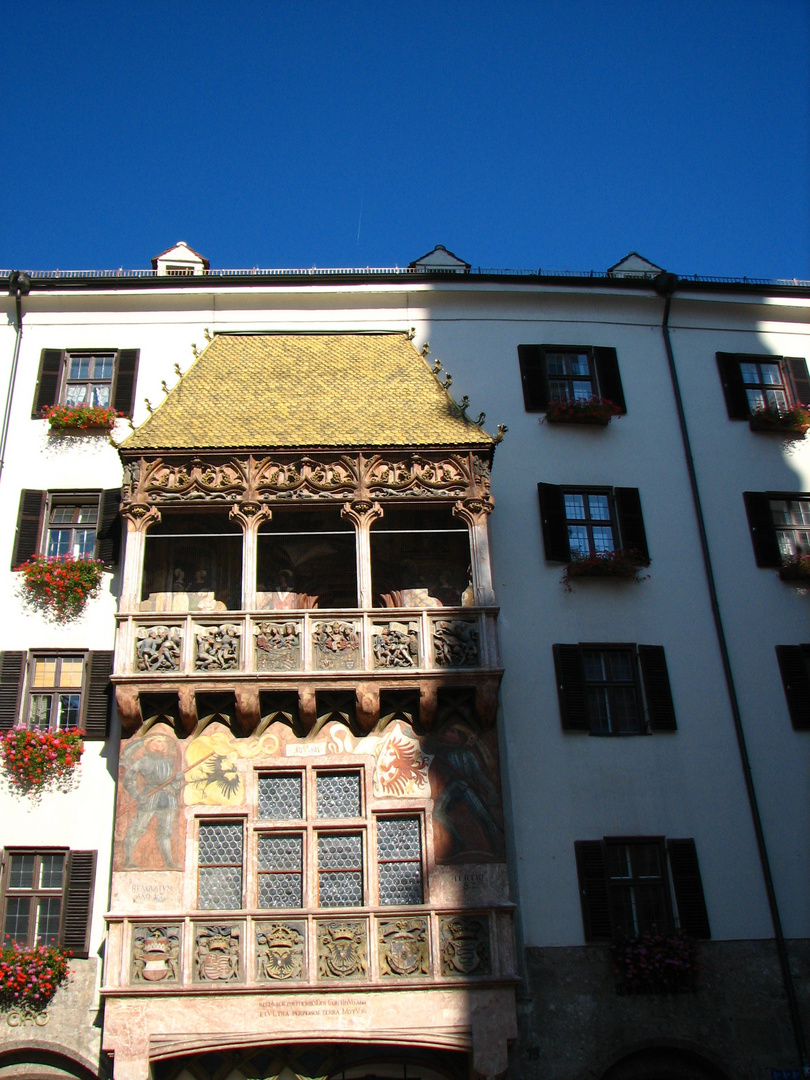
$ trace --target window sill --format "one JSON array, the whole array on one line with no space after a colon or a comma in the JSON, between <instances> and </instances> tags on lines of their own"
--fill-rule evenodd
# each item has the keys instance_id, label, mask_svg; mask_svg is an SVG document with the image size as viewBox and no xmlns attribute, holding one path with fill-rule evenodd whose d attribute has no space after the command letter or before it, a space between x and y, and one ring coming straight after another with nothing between
<instances>
[{"instance_id":1,"label":"window sill","mask_svg":"<svg viewBox=\"0 0 810 1080\"><path fill-rule=\"evenodd\" d=\"M787 562L780 567L778 571L781 580L791 583L798 583L810 588L810 555L800 556Z\"/></svg>"},{"instance_id":2,"label":"window sill","mask_svg":"<svg viewBox=\"0 0 810 1080\"><path fill-rule=\"evenodd\" d=\"M749 427L752 432L778 435L784 437L790 437L794 439L802 439L810 427L810 419L805 419L792 416L783 416L765 413L761 415L752 414L749 420Z\"/></svg>"}]
</instances>

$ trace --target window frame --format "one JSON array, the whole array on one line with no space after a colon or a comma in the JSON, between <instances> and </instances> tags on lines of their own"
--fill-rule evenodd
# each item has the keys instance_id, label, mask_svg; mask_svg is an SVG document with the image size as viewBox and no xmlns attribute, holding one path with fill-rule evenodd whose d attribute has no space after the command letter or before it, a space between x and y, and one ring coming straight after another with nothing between
<instances>
[{"instance_id":1,"label":"window frame","mask_svg":"<svg viewBox=\"0 0 810 1080\"><path fill-rule=\"evenodd\" d=\"M18 845L5 847L0 854L0 933L5 934L8 895L18 896L24 891L8 889L12 855L31 854L38 856L45 854L64 853L65 860L62 878L60 919L58 937L60 947L70 950L74 958L80 959L88 956L93 907L97 852L71 849L61 846L47 846ZM31 925L36 929L36 919L30 920L28 937L29 941L34 937ZM56 890L50 890L48 895L55 895Z\"/></svg>"},{"instance_id":2,"label":"window frame","mask_svg":"<svg viewBox=\"0 0 810 1080\"><path fill-rule=\"evenodd\" d=\"M15 570L36 555L47 556L51 517L54 509L61 505L85 506L95 502L97 506L94 549L90 557L97 559L106 567L117 565L120 559L121 535L121 521L119 510L121 499L121 489L55 489L43 490L21 489L16 530L12 553L11 569Z\"/></svg>"},{"instance_id":3,"label":"window frame","mask_svg":"<svg viewBox=\"0 0 810 1080\"><path fill-rule=\"evenodd\" d=\"M761 384L746 384L743 379L741 364L746 363L778 363L782 379L781 387L785 390L788 408L801 404L810 404L810 378L806 359L801 357L790 357L766 354L734 353L716 352L716 359L728 415L731 420L749 420L755 413L748 400L747 387L755 388Z\"/></svg>"},{"instance_id":4,"label":"window frame","mask_svg":"<svg viewBox=\"0 0 810 1080\"><path fill-rule=\"evenodd\" d=\"M0 655L0 732L18 727L29 728L30 696L34 690L33 683L34 662L37 657L60 656L83 656L83 666L79 726L84 732L84 741L105 741L108 735L111 709L111 680L114 650L58 649L37 649L28 651L6 651Z\"/></svg>"},{"instance_id":5,"label":"window frame","mask_svg":"<svg viewBox=\"0 0 810 1080\"><path fill-rule=\"evenodd\" d=\"M60 902L59 925L61 930L62 916L67 875L67 858L69 849L61 847L26 848L6 848L3 853L3 886L0 895L0 935L5 939L7 934L11 937L7 929L8 901L20 898L30 898L27 933L24 941L17 941L21 947L31 948L41 944L46 946L59 944L59 932L49 940L40 941L37 932L41 900L58 898ZM13 858L32 854L34 860L32 879L36 883L40 878L42 856L52 856L58 854L63 856L61 880L59 887L47 889L40 884L34 884L28 888L14 888L10 882L10 878ZM18 940L15 936L12 940Z\"/></svg>"},{"instance_id":6,"label":"window frame","mask_svg":"<svg viewBox=\"0 0 810 1080\"><path fill-rule=\"evenodd\" d=\"M32 419L42 419L43 407L67 404L67 388L70 382L69 375L70 359L74 357L97 356L108 356L113 358L109 406L130 419L134 410L140 349L78 347L67 349L42 349L32 408ZM88 385L95 380L87 379Z\"/></svg>"},{"instance_id":7,"label":"window frame","mask_svg":"<svg viewBox=\"0 0 810 1080\"><path fill-rule=\"evenodd\" d=\"M83 650L47 650L33 650L29 653L27 667L25 696L21 720L21 726L31 730L58 732L63 731L74 731L80 728L85 709L88 668L88 652ZM35 679L38 661L56 660L57 670L60 674L64 661L79 660L81 664L81 680L77 694L75 688L57 683L40 686L36 686ZM68 727L54 726L54 717L59 717L59 708L53 709L54 700L63 695L75 697L79 696L79 701L75 725ZM50 697L52 703L50 720L48 728L32 727L32 706L34 697Z\"/></svg>"},{"instance_id":8,"label":"window frame","mask_svg":"<svg viewBox=\"0 0 810 1080\"><path fill-rule=\"evenodd\" d=\"M627 410L620 373L616 348L609 347L562 344L518 344L518 355L525 410L529 412L545 412L552 399L549 385L548 356L552 354L586 355L589 359L592 396L599 397L612 401L624 414Z\"/></svg>"},{"instance_id":9,"label":"window frame","mask_svg":"<svg viewBox=\"0 0 810 1080\"><path fill-rule=\"evenodd\" d=\"M810 525L794 524L781 527L773 520L773 503L781 501L806 503L810 515L810 492L755 492L745 491L743 497L753 546L756 565L762 568L778 568L784 565L791 556L787 556L782 552L779 537L780 531L810 530ZM807 550L804 555L810 554L810 545Z\"/></svg>"},{"instance_id":10,"label":"window frame","mask_svg":"<svg viewBox=\"0 0 810 1080\"><path fill-rule=\"evenodd\" d=\"M614 551L633 551L638 557L639 565L649 565L650 559L641 506L639 490L635 488L612 487L600 486L557 485L540 482L537 484L545 556L547 561L569 563L577 557L572 550L568 532L569 520L566 511L565 494L597 495L608 495L614 540Z\"/></svg>"}]
</instances>

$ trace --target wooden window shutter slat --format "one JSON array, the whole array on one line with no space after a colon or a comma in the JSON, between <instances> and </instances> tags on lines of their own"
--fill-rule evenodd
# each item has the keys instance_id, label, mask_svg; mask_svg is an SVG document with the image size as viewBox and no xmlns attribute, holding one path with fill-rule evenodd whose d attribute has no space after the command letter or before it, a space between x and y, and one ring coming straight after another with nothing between
<instances>
[{"instance_id":1,"label":"wooden window shutter slat","mask_svg":"<svg viewBox=\"0 0 810 1080\"><path fill-rule=\"evenodd\" d=\"M549 401L549 389L546 362L543 347L538 345L518 345L518 351L525 407L527 411L545 411Z\"/></svg>"},{"instance_id":2,"label":"wooden window shutter slat","mask_svg":"<svg viewBox=\"0 0 810 1080\"><path fill-rule=\"evenodd\" d=\"M622 549L637 553L645 565L649 564L650 560L641 507L639 491L635 488L614 488L614 499L618 521Z\"/></svg>"},{"instance_id":3,"label":"wooden window shutter slat","mask_svg":"<svg viewBox=\"0 0 810 1080\"><path fill-rule=\"evenodd\" d=\"M740 366L740 359L738 354L718 352L716 357L729 418L734 419L747 419L751 415Z\"/></svg>"},{"instance_id":4,"label":"wooden window shutter slat","mask_svg":"<svg viewBox=\"0 0 810 1080\"><path fill-rule=\"evenodd\" d=\"M675 731L677 727L665 655L663 646L638 645L638 654L646 701L650 729L655 732L664 732Z\"/></svg>"},{"instance_id":5,"label":"wooden window shutter slat","mask_svg":"<svg viewBox=\"0 0 810 1080\"><path fill-rule=\"evenodd\" d=\"M117 564L120 558L121 520L119 512L122 492L120 488L103 490L100 499L97 549L99 558L105 566L111 566Z\"/></svg>"},{"instance_id":6,"label":"wooden window shutter slat","mask_svg":"<svg viewBox=\"0 0 810 1080\"><path fill-rule=\"evenodd\" d=\"M14 727L18 719L20 699L24 676L26 653L21 651L4 652L0 658L0 730L9 730Z\"/></svg>"},{"instance_id":7,"label":"wooden window shutter slat","mask_svg":"<svg viewBox=\"0 0 810 1080\"><path fill-rule=\"evenodd\" d=\"M21 490L16 532L11 566L13 570L39 552L43 520L47 498L46 491Z\"/></svg>"},{"instance_id":8,"label":"wooden window shutter slat","mask_svg":"<svg viewBox=\"0 0 810 1080\"><path fill-rule=\"evenodd\" d=\"M42 409L47 406L57 404L60 385L60 378L64 355L62 350L42 350L41 357L32 411L32 418L41 419Z\"/></svg>"},{"instance_id":9,"label":"wooden window shutter slat","mask_svg":"<svg viewBox=\"0 0 810 1080\"><path fill-rule=\"evenodd\" d=\"M87 685L84 701L84 712L82 723L87 740L102 740L107 737L110 708L110 679L113 663L113 651L91 651L88 656Z\"/></svg>"},{"instance_id":10,"label":"wooden window shutter slat","mask_svg":"<svg viewBox=\"0 0 810 1080\"><path fill-rule=\"evenodd\" d=\"M810 378L806 358L783 357L783 363L787 371L795 404L810 404Z\"/></svg>"},{"instance_id":11,"label":"wooden window shutter slat","mask_svg":"<svg viewBox=\"0 0 810 1080\"><path fill-rule=\"evenodd\" d=\"M600 396L614 402L625 414L626 406L620 374L616 349L604 347L594 347L593 353Z\"/></svg>"},{"instance_id":12,"label":"wooden window shutter slat","mask_svg":"<svg viewBox=\"0 0 810 1080\"><path fill-rule=\"evenodd\" d=\"M672 880L681 928L692 937L710 939L711 935L694 839L674 839L667 842Z\"/></svg>"},{"instance_id":13,"label":"wooden window shutter slat","mask_svg":"<svg viewBox=\"0 0 810 1080\"><path fill-rule=\"evenodd\" d=\"M89 949L89 940L97 851L71 851L68 855L66 881L60 933L60 941L63 947L72 951L73 956L77 958L87 958Z\"/></svg>"},{"instance_id":14,"label":"wooden window shutter slat","mask_svg":"<svg viewBox=\"0 0 810 1080\"><path fill-rule=\"evenodd\" d=\"M562 728L571 731L589 731L590 727L587 709L584 674L581 651L579 645L554 644L552 648L554 660Z\"/></svg>"},{"instance_id":15,"label":"wooden window shutter slat","mask_svg":"<svg viewBox=\"0 0 810 1080\"><path fill-rule=\"evenodd\" d=\"M782 558L773 522L769 495L761 492L744 492L743 496L753 544L756 565L760 567L778 567L782 565Z\"/></svg>"},{"instance_id":16,"label":"wooden window shutter slat","mask_svg":"<svg viewBox=\"0 0 810 1080\"><path fill-rule=\"evenodd\" d=\"M583 919L585 941L609 940L612 936L612 922L610 908L609 892L602 841L575 841L575 851Z\"/></svg>"},{"instance_id":17,"label":"wooden window shutter slat","mask_svg":"<svg viewBox=\"0 0 810 1080\"><path fill-rule=\"evenodd\" d=\"M796 730L810 730L810 645L799 645L795 646L775 646L792 726Z\"/></svg>"},{"instance_id":18,"label":"wooden window shutter slat","mask_svg":"<svg viewBox=\"0 0 810 1080\"><path fill-rule=\"evenodd\" d=\"M538 490L542 531L546 559L551 561L568 562L570 558L570 548L565 513L565 507L562 489L556 485L538 483Z\"/></svg>"},{"instance_id":19,"label":"wooden window shutter slat","mask_svg":"<svg viewBox=\"0 0 810 1080\"><path fill-rule=\"evenodd\" d=\"M118 356L113 403L114 408L128 417L132 416L134 410L139 350L121 350Z\"/></svg>"}]
</instances>

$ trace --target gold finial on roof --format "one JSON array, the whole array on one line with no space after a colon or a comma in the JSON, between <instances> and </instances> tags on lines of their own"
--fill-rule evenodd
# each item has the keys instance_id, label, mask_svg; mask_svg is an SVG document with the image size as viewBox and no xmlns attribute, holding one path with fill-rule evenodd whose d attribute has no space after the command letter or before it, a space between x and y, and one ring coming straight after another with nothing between
<instances>
[{"instance_id":1,"label":"gold finial on roof","mask_svg":"<svg viewBox=\"0 0 810 1080\"><path fill-rule=\"evenodd\" d=\"M176 362L174 366L174 370L177 375L182 378L183 373L178 362Z\"/></svg>"}]
</instances>

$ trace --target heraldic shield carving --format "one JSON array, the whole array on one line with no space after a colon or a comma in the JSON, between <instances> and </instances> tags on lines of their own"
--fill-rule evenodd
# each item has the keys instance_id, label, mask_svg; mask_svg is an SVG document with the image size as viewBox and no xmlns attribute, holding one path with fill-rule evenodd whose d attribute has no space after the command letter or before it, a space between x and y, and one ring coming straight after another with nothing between
<instances>
[{"instance_id":1,"label":"heraldic shield carving","mask_svg":"<svg viewBox=\"0 0 810 1080\"><path fill-rule=\"evenodd\" d=\"M320 978L336 978L340 979L364 977L368 972L366 941L366 924L362 921L347 920L318 924L318 973Z\"/></svg>"},{"instance_id":2,"label":"heraldic shield carving","mask_svg":"<svg viewBox=\"0 0 810 1080\"><path fill-rule=\"evenodd\" d=\"M426 975L429 969L429 956L427 934L427 920L423 918L409 918L382 922L378 924L379 940L380 971L383 976L392 976L397 977Z\"/></svg>"},{"instance_id":3,"label":"heraldic shield carving","mask_svg":"<svg viewBox=\"0 0 810 1080\"><path fill-rule=\"evenodd\" d=\"M485 918L455 916L441 919L441 948L442 974L446 976L469 975L483 975L491 973L488 927Z\"/></svg>"},{"instance_id":4,"label":"heraldic shield carving","mask_svg":"<svg viewBox=\"0 0 810 1080\"><path fill-rule=\"evenodd\" d=\"M257 957L257 977L276 981L287 980L297 980L302 977L304 966L304 946L305 936L303 923L260 923L256 927Z\"/></svg>"}]
</instances>

